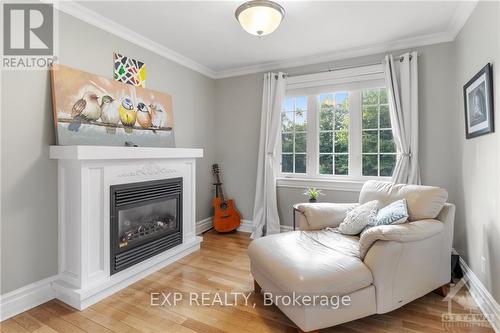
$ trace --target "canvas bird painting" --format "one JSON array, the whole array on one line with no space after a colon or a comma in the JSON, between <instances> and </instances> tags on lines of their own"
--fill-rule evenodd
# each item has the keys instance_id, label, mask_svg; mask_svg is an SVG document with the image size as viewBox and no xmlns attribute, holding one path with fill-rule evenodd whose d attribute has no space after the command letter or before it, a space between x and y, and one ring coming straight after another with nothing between
<instances>
[{"instance_id":1,"label":"canvas bird painting","mask_svg":"<svg viewBox=\"0 0 500 333\"><path fill-rule=\"evenodd\" d=\"M123 146L127 142L131 142L139 146L160 147L174 147L173 115L171 95L139 87L134 86L61 65L54 65L51 70L53 107L57 144L62 145L108 145Z\"/></svg>"}]
</instances>

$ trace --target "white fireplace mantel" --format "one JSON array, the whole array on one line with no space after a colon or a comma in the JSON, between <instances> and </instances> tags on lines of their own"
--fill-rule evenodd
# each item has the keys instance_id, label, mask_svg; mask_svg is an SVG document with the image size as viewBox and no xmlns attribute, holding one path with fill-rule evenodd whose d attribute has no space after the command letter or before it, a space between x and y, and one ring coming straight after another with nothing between
<instances>
[{"instance_id":1,"label":"white fireplace mantel","mask_svg":"<svg viewBox=\"0 0 500 333\"><path fill-rule=\"evenodd\" d=\"M58 159L58 201L59 267L58 278L53 284L57 298L74 307L81 310L186 255L200 248L201 238L195 235L195 206L196 188L195 184L196 158L203 157L203 149L94 146L50 146L50 159ZM110 186L114 185L171 178L183 177L182 232L182 244L168 250L115 274L110 275Z\"/></svg>"},{"instance_id":2,"label":"white fireplace mantel","mask_svg":"<svg viewBox=\"0 0 500 333\"><path fill-rule=\"evenodd\" d=\"M166 148L144 147L101 146L50 146L50 159L67 160L105 160L128 159L168 159L191 158L203 158L203 149L183 148Z\"/></svg>"}]
</instances>

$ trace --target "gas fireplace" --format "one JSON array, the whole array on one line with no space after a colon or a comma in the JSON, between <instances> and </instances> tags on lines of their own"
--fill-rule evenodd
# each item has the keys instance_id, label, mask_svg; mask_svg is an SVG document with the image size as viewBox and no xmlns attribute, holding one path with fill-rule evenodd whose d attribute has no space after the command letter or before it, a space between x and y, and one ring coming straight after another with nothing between
<instances>
[{"instance_id":1,"label":"gas fireplace","mask_svg":"<svg viewBox=\"0 0 500 333\"><path fill-rule=\"evenodd\" d=\"M52 286L58 299L77 309L82 310L135 282L200 249L202 238L196 235L195 201L196 193L196 159L203 157L203 149L100 146L50 146L50 158L58 160L58 237L58 275Z\"/></svg>"},{"instance_id":2,"label":"gas fireplace","mask_svg":"<svg viewBox=\"0 0 500 333\"><path fill-rule=\"evenodd\" d=\"M111 220L110 222L111 260L110 274L114 274L118 272L182 243L182 189L183 185L182 178L175 178L153 181L115 185L110 187L111 198L110 203Z\"/></svg>"}]
</instances>

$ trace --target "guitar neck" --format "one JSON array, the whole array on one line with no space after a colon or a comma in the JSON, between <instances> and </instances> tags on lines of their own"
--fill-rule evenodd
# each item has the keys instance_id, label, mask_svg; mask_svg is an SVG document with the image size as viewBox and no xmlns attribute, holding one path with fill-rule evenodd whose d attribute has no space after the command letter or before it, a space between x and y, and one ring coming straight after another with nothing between
<instances>
[{"instance_id":1,"label":"guitar neck","mask_svg":"<svg viewBox=\"0 0 500 333\"><path fill-rule=\"evenodd\" d=\"M225 202L224 192L223 189L222 184L218 186L220 186L220 198L222 202Z\"/></svg>"},{"instance_id":2,"label":"guitar neck","mask_svg":"<svg viewBox=\"0 0 500 333\"><path fill-rule=\"evenodd\" d=\"M218 173L215 175L216 179L216 186L218 186L219 190L219 197L223 203L224 202L225 202L224 192L223 190L222 183L221 183L219 174Z\"/></svg>"}]
</instances>

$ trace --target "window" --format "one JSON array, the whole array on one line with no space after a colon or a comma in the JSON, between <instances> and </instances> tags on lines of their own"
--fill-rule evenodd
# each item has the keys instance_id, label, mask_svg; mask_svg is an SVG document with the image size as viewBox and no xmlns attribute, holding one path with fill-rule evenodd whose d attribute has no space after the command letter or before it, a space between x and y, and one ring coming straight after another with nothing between
<instances>
[{"instance_id":1,"label":"window","mask_svg":"<svg viewBox=\"0 0 500 333\"><path fill-rule=\"evenodd\" d=\"M351 80L346 73L334 73L338 77L331 80L330 73L315 74L289 80L287 84L287 96L283 104L281 115L281 172L286 177L326 179L330 178L343 179L361 179L377 177L388 177L392 175L397 155L392 133L387 94L381 70L372 66L369 73L363 73L363 69L353 71L357 76Z\"/></svg>"},{"instance_id":2,"label":"window","mask_svg":"<svg viewBox=\"0 0 500 333\"><path fill-rule=\"evenodd\" d=\"M349 97L347 92L337 92L339 93L322 94L319 97L320 106L319 111L319 174L326 175L348 175L348 155L349 151L348 147L349 133Z\"/></svg>"},{"instance_id":3,"label":"window","mask_svg":"<svg viewBox=\"0 0 500 333\"><path fill-rule=\"evenodd\" d=\"M391 177L396 159L396 150L392 134L388 103L387 98L387 92L385 88L379 88L375 89L370 89L362 91L362 176L382 176Z\"/></svg>"},{"instance_id":4,"label":"window","mask_svg":"<svg viewBox=\"0 0 500 333\"><path fill-rule=\"evenodd\" d=\"M298 97L287 97L283 104L281 115L281 137L282 143L281 147L282 153L282 173L288 173L305 174L307 170L307 151L306 147L307 143L307 104L308 100L307 96L302 96Z\"/></svg>"}]
</instances>

